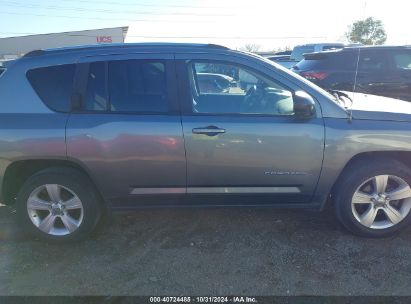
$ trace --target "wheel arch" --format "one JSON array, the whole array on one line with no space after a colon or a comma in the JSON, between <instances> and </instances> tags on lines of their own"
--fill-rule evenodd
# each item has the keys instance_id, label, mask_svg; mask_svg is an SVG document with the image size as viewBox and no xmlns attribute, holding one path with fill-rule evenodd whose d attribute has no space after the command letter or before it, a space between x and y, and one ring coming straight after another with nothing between
<instances>
[{"instance_id":1,"label":"wheel arch","mask_svg":"<svg viewBox=\"0 0 411 304\"><path fill-rule=\"evenodd\" d=\"M14 203L19 190L25 181L31 176L36 173L48 168L60 167L73 169L80 172L86 176L90 181L103 202L106 203L96 182L89 170L74 160L60 159L26 159L24 160L17 160L8 165L3 176L2 187L1 200L3 204L10 205Z\"/></svg>"},{"instance_id":2,"label":"wheel arch","mask_svg":"<svg viewBox=\"0 0 411 304\"><path fill-rule=\"evenodd\" d=\"M346 172L352 168L356 166L356 164L364 162L372 162L383 161L389 159L393 159L401 162L407 167L411 169L411 151L372 151L370 152L364 152L354 155L345 165L339 174L327 196L329 199L324 201L321 207L322 210L329 204L333 203L334 198L337 193L339 185L343 179Z\"/></svg>"}]
</instances>

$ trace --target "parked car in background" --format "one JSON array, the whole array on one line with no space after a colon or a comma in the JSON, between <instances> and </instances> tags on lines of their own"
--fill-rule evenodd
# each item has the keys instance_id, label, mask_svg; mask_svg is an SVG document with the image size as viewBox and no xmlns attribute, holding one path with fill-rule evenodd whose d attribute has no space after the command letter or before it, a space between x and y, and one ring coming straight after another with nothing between
<instances>
[{"instance_id":1,"label":"parked car in background","mask_svg":"<svg viewBox=\"0 0 411 304\"><path fill-rule=\"evenodd\" d=\"M235 81L232 77L222 74L208 73L204 73L198 72L197 74L197 78L198 84L201 90L205 92L225 92L229 90L229 88L235 85Z\"/></svg>"},{"instance_id":2,"label":"parked car in background","mask_svg":"<svg viewBox=\"0 0 411 304\"><path fill-rule=\"evenodd\" d=\"M307 44L295 46L291 54L291 58L290 59L298 62L302 60L303 59L303 55L307 53L320 52L330 50L340 49L344 48L344 44L342 43L314 43L312 44Z\"/></svg>"},{"instance_id":3,"label":"parked car in background","mask_svg":"<svg viewBox=\"0 0 411 304\"><path fill-rule=\"evenodd\" d=\"M292 51L293 50L288 50L284 51L277 52L273 55L279 55L277 56L284 55L291 55Z\"/></svg>"},{"instance_id":4,"label":"parked car in background","mask_svg":"<svg viewBox=\"0 0 411 304\"><path fill-rule=\"evenodd\" d=\"M338 50L307 54L304 55L304 59L291 69L292 70L323 88L330 90L340 90L370 94L394 98L411 101L411 47L405 46L372 46L368 47L351 47Z\"/></svg>"},{"instance_id":5,"label":"parked car in background","mask_svg":"<svg viewBox=\"0 0 411 304\"><path fill-rule=\"evenodd\" d=\"M257 54L266 58L270 60L275 62L286 61L290 61L290 57L292 52L292 50L285 50L287 51L282 51L274 53L268 52L257 52Z\"/></svg>"},{"instance_id":6,"label":"parked car in background","mask_svg":"<svg viewBox=\"0 0 411 304\"><path fill-rule=\"evenodd\" d=\"M339 219L349 230L362 236L379 237L389 235L405 228L411 221L411 126L411 103L396 100L397 106L381 97L376 108L372 98L360 103L361 109L346 110L343 97L331 95L305 79L261 57L215 45L163 43L91 46L35 51L7 65L0 79L0 195L2 203L15 206L20 225L34 236L53 241L66 241L82 238L93 230L109 208L117 210L167 206L242 206L311 208L322 209L332 198ZM214 82L231 83L229 88L221 89L220 84L203 86L200 82L210 78ZM402 54L397 60L402 64L406 62Z\"/></svg>"},{"instance_id":7,"label":"parked car in background","mask_svg":"<svg viewBox=\"0 0 411 304\"><path fill-rule=\"evenodd\" d=\"M344 43L315 43L311 44L307 44L295 46L292 51L288 59L284 58L278 58L272 57L268 59L274 61L283 66L287 68L291 68L303 59L303 55L307 53L319 52L323 51L336 49L340 49L344 47Z\"/></svg>"},{"instance_id":8,"label":"parked car in background","mask_svg":"<svg viewBox=\"0 0 411 304\"><path fill-rule=\"evenodd\" d=\"M289 60L290 59L290 55L274 55L270 56L264 57L272 61L273 61Z\"/></svg>"},{"instance_id":9,"label":"parked car in background","mask_svg":"<svg viewBox=\"0 0 411 304\"><path fill-rule=\"evenodd\" d=\"M283 66L287 68L291 68L294 64L294 62L290 60L290 55L275 55L267 57L266 58Z\"/></svg>"}]
</instances>

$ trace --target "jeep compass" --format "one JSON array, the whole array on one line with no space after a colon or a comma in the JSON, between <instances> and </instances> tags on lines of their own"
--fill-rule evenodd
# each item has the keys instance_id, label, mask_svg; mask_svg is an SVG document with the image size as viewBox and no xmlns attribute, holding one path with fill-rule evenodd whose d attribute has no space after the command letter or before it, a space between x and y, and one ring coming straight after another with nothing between
<instances>
[{"instance_id":1,"label":"jeep compass","mask_svg":"<svg viewBox=\"0 0 411 304\"><path fill-rule=\"evenodd\" d=\"M3 204L15 205L20 224L35 236L52 241L76 240L89 234L110 209L117 209L168 206L241 206L311 208L321 210L327 204L333 204L339 219L346 228L359 235L373 237L387 236L406 227L411 222L411 104L398 100L388 100L357 96L353 104L343 92L330 94L303 78L261 57L215 45L154 43L89 46L34 51L17 60L5 63L0 78L0 195Z\"/></svg>"}]
</instances>

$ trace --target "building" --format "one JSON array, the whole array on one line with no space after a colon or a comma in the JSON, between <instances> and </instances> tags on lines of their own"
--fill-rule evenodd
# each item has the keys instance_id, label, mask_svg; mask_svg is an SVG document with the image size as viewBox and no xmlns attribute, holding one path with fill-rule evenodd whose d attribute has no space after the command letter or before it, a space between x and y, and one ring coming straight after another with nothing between
<instances>
[{"instance_id":1,"label":"building","mask_svg":"<svg viewBox=\"0 0 411 304\"><path fill-rule=\"evenodd\" d=\"M15 59L33 50L71 46L80 45L84 45L108 43L123 43L125 39L128 29L128 27L116 27L114 28L109 28L89 30L68 32L56 33L33 35L14 37L0 38L0 61Z\"/></svg>"}]
</instances>

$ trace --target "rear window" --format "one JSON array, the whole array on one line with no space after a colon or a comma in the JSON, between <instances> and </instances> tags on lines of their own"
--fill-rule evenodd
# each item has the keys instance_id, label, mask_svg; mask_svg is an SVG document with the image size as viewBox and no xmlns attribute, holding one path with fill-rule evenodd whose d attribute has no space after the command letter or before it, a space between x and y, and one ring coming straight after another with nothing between
<instances>
[{"instance_id":1,"label":"rear window","mask_svg":"<svg viewBox=\"0 0 411 304\"><path fill-rule=\"evenodd\" d=\"M309 53L313 53L315 50L314 46L303 46L299 47L295 47L292 52L291 56L291 60L299 61L303 59L303 54Z\"/></svg>"},{"instance_id":2,"label":"rear window","mask_svg":"<svg viewBox=\"0 0 411 304\"><path fill-rule=\"evenodd\" d=\"M340 52L342 53L337 52L337 53L324 54L320 54L312 56L308 56L303 60L296 65L297 70L307 71L308 70L319 70L317 69L326 70L351 70L355 69L356 59L356 52Z\"/></svg>"},{"instance_id":3,"label":"rear window","mask_svg":"<svg viewBox=\"0 0 411 304\"><path fill-rule=\"evenodd\" d=\"M318 59L319 60L309 59L305 59L296 64L294 68L298 70L306 71L307 70L312 70L320 68L325 65L324 60Z\"/></svg>"},{"instance_id":4,"label":"rear window","mask_svg":"<svg viewBox=\"0 0 411 304\"><path fill-rule=\"evenodd\" d=\"M34 69L27 71L27 77L34 90L46 105L52 109L59 112L69 112L71 109L71 98L75 69L75 64L68 64L66 65L51 66L47 67Z\"/></svg>"}]
</instances>

